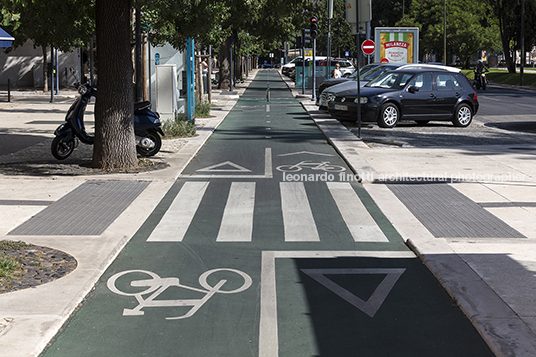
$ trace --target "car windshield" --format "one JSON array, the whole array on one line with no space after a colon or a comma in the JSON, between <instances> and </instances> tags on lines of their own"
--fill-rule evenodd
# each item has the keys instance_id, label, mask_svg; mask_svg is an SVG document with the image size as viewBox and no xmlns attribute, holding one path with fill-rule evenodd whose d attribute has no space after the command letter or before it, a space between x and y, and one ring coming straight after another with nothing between
<instances>
[{"instance_id":1,"label":"car windshield","mask_svg":"<svg viewBox=\"0 0 536 357\"><path fill-rule=\"evenodd\" d=\"M374 68L378 67L378 66L373 64L369 64L361 68L359 72L360 74L360 79L363 79L363 75ZM351 79L356 79L357 77L357 71L355 71L348 77Z\"/></svg>"},{"instance_id":2,"label":"car windshield","mask_svg":"<svg viewBox=\"0 0 536 357\"><path fill-rule=\"evenodd\" d=\"M395 67L389 66L379 66L381 67L374 68L365 73L363 73L360 77L360 79L368 81L370 81L374 79L384 73L395 69Z\"/></svg>"},{"instance_id":3,"label":"car windshield","mask_svg":"<svg viewBox=\"0 0 536 357\"><path fill-rule=\"evenodd\" d=\"M408 82L413 75L412 73L402 73L395 71L393 71L376 78L364 86L368 87L390 89L402 89Z\"/></svg>"}]
</instances>

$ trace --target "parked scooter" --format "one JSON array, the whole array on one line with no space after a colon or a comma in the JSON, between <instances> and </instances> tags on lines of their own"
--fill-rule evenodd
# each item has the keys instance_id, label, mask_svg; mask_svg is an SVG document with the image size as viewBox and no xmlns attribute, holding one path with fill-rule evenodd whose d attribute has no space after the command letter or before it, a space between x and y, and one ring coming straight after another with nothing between
<instances>
[{"instance_id":1,"label":"parked scooter","mask_svg":"<svg viewBox=\"0 0 536 357\"><path fill-rule=\"evenodd\" d=\"M66 115L65 119L65 123L60 125L54 132L55 137L52 143L51 148L52 155L59 160L63 160L69 157L77 146L79 140L85 144L92 145L94 142L94 137L86 132L84 122L84 114L88 103L92 97L96 97L97 93L96 89L88 84L79 85L78 91L80 95L71 106ZM134 127L137 153L141 156L146 157L152 156L159 152L162 143L160 135L164 136L159 118L159 114L150 110L151 103L147 101L134 103Z\"/></svg>"}]
</instances>

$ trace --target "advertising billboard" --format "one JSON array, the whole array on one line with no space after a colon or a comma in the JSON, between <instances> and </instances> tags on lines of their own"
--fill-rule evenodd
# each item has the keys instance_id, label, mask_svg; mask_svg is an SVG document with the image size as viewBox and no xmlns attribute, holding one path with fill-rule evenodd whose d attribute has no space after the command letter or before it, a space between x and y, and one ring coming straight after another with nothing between
<instances>
[{"instance_id":1,"label":"advertising billboard","mask_svg":"<svg viewBox=\"0 0 536 357\"><path fill-rule=\"evenodd\" d=\"M419 28L408 28L380 27L375 29L375 39L376 47L375 62L386 63L418 63Z\"/></svg>"}]
</instances>

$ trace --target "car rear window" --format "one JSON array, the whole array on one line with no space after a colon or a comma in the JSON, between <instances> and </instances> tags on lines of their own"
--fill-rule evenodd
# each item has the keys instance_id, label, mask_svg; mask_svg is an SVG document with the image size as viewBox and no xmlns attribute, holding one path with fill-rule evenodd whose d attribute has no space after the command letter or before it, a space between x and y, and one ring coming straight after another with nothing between
<instances>
[{"instance_id":1,"label":"car rear window","mask_svg":"<svg viewBox=\"0 0 536 357\"><path fill-rule=\"evenodd\" d=\"M442 90L459 90L462 88L460 83L456 76L453 75L448 73L436 73L435 76L437 89L441 91Z\"/></svg>"}]
</instances>

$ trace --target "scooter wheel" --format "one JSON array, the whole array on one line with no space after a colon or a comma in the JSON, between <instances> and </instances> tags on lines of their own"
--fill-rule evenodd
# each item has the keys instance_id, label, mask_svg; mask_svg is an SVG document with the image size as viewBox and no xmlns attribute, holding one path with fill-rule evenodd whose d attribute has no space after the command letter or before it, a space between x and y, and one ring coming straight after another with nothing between
<instances>
[{"instance_id":1,"label":"scooter wheel","mask_svg":"<svg viewBox=\"0 0 536 357\"><path fill-rule=\"evenodd\" d=\"M73 152L75 147L75 143L74 138L69 139L71 140L66 141L64 136L56 136L53 141L51 146L51 150L52 154L55 158L59 160L63 160L69 157Z\"/></svg>"},{"instance_id":2,"label":"scooter wheel","mask_svg":"<svg viewBox=\"0 0 536 357\"><path fill-rule=\"evenodd\" d=\"M162 140L158 132L151 130L150 129L147 133L146 137L153 141L155 145L154 146L153 148L148 149L138 146L136 146L137 153L141 156L144 157L148 157L153 156L158 153L161 148L162 142Z\"/></svg>"}]
</instances>

